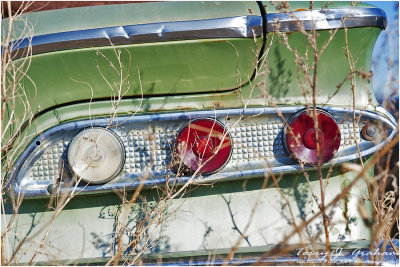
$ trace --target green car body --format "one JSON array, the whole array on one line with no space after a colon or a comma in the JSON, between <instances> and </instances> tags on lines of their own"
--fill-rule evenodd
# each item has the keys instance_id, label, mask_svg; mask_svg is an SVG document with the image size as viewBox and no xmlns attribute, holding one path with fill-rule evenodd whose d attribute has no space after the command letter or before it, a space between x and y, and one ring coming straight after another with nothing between
<instances>
[{"instance_id":1,"label":"green car body","mask_svg":"<svg viewBox=\"0 0 400 267\"><path fill-rule=\"evenodd\" d=\"M317 70L308 76L303 65L314 66L315 58L310 37L313 33L308 24L301 31L296 14L310 13L310 3L290 3L294 13L284 13L282 9L268 2L160 2L81 7L36 12L22 15L12 26L11 42L24 39L30 45L9 48L14 57L12 64L25 72L17 84L26 94L19 103L8 105L5 120L12 121L21 132L14 141L12 128L5 132L4 140L13 139L7 153L14 156L4 158L2 170L8 181L2 223L3 263L28 263L75 264L115 262L189 263L193 261L221 263L225 260L257 258L275 249L278 244L297 244L298 249L313 244L325 250L326 235L320 205L322 190L327 216L331 248L364 249L370 246L371 232L360 212L360 200L365 210L371 209L366 183L357 169L342 171L342 163L363 161L371 175L373 169L368 162L375 151L393 138L395 123L389 114L377 107L372 86L368 81L374 44L385 23L384 13L369 5L352 6L348 3L336 2L323 9L332 10L358 10L379 12L374 23L359 24L358 12L337 19L338 26L326 26L316 29L316 49L323 52L318 59ZM192 118L214 117L229 129L236 127L256 127L265 121L270 121L273 146L283 146L279 135L288 121L304 108L314 106L334 112L343 135L342 144L347 150L320 168L299 164L282 147L280 157L264 161L246 146L238 145L238 130L230 132L234 151L229 159L237 165L229 162L219 171L210 175L184 176L182 182L173 182L150 167L125 167L130 162L126 157L122 174L104 184L75 186L67 182L72 173L60 171L50 184L39 173L35 181L25 180L34 175L33 164L47 165L43 158L50 153L61 141L60 159L67 152L70 139L57 140L63 134L69 138L90 125L107 127L118 132L136 131L146 139L145 133L152 137L151 129L175 129L177 134ZM363 139L361 128L372 121L379 121L388 138L375 143ZM232 20L249 27L239 33L231 28L201 28L204 23L216 24ZM111 30L119 30L125 25L145 28L134 28L132 38L111 35ZM286 27L270 21L278 13L285 14L291 20ZM194 30L168 32L169 27L177 27L189 24ZM64 39L63 33L79 33L79 38L73 41ZM25 116L27 105L21 104L27 98L33 117ZM27 25L33 29L33 36L27 36L23 30ZM120 136L128 156L130 142ZM147 37L146 27L161 27ZM2 27L6 30L11 20L4 19ZM11 72L6 75L8 81L16 81ZM317 1L313 9L320 10L323 4ZM85 34L101 34L85 40ZM352 121L357 116L357 128ZM3 30L2 45L6 37Z\"/></svg>"}]
</instances>

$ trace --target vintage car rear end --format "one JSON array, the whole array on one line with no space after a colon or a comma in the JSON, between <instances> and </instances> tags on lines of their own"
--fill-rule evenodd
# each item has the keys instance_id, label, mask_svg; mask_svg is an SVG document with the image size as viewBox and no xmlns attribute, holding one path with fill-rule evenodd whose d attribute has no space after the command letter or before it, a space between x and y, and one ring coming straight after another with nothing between
<instances>
[{"instance_id":1,"label":"vintage car rear end","mask_svg":"<svg viewBox=\"0 0 400 267\"><path fill-rule=\"evenodd\" d=\"M372 223L374 202L369 186L377 151L382 154L393 146L397 125L392 116L377 105L370 82L371 54L377 37L386 24L385 12L371 6L337 2L329 4L318 2L273 3L249 2L159 2L155 3L125 3L66 8L13 15L3 20L2 42L3 54L2 93L8 97L3 101L2 120L2 263L99 264L110 263L170 263L199 264L289 262L329 260L335 263L367 261L378 240ZM395 261L396 257L382 258L380 254L370 259ZM321 251L331 252L331 256L323 257Z\"/></svg>"}]
</instances>

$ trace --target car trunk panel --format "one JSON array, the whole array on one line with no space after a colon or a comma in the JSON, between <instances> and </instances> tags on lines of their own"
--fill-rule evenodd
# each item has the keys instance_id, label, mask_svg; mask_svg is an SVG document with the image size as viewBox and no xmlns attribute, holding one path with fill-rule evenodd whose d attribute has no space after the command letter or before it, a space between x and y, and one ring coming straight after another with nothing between
<instances>
[{"instance_id":1,"label":"car trunk panel","mask_svg":"<svg viewBox=\"0 0 400 267\"><path fill-rule=\"evenodd\" d=\"M256 62L257 56L253 50L261 46L261 40L255 44L253 39L244 39L183 41L108 47L104 47L96 49L83 49L62 51L33 56L27 75L23 81L33 105L43 110L55 106L77 101L86 101L100 99L112 99L116 96L127 97L200 93L232 90L239 87L248 82L253 73ZM29 82L33 80L34 84Z\"/></svg>"}]
</instances>

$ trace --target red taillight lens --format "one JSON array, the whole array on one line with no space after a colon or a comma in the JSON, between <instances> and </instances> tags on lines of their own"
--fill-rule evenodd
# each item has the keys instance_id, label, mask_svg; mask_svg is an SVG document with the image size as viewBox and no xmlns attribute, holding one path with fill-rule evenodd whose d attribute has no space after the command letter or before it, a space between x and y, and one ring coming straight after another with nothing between
<instances>
[{"instance_id":1,"label":"red taillight lens","mask_svg":"<svg viewBox=\"0 0 400 267\"><path fill-rule=\"evenodd\" d=\"M339 148L341 139L340 130L334 118L328 113L322 110L318 109L317 114L318 129L315 128L314 120L311 115L308 114L306 110L300 112L292 119L286 129L284 140L286 148L297 160L309 165L317 165L318 163L322 164L332 159ZM319 143L319 155L317 152L317 143Z\"/></svg>"},{"instance_id":2,"label":"red taillight lens","mask_svg":"<svg viewBox=\"0 0 400 267\"><path fill-rule=\"evenodd\" d=\"M182 129L178 135L177 140L177 145L176 149L182 163L193 172L199 171L197 172L204 174L210 174L217 171L223 167L228 160L231 154L231 139L228 133L222 125L222 124L215 120L211 119L198 119L191 122Z\"/></svg>"}]
</instances>

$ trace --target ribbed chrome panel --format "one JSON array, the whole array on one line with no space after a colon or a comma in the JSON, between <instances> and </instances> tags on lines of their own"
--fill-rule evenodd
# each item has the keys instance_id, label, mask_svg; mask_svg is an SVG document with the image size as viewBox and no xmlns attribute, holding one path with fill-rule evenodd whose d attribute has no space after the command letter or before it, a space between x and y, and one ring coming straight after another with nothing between
<instances>
[{"instance_id":1,"label":"ribbed chrome panel","mask_svg":"<svg viewBox=\"0 0 400 267\"><path fill-rule=\"evenodd\" d=\"M268 159L274 157L274 144L275 146L275 157L282 157L285 153L283 149L282 140L278 135L283 126L282 122L268 122L270 123L256 124L245 124L231 128L231 134L233 146L233 151L231 160L231 164L249 161Z\"/></svg>"},{"instance_id":2,"label":"ribbed chrome panel","mask_svg":"<svg viewBox=\"0 0 400 267\"><path fill-rule=\"evenodd\" d=\"M45 153L41 156L32 169L31 174L31 178L34 180L41 180L45 181L48 180L52 181L59 177L60 177L60 169L62 168L61 164L63 164L64 160L61 160L63 152L66 151L69 142L61 142L47 149Z\"/></svg>"},{"instance_id":3,"label":"ribbed chrome panel","mask_svg":"<svg viewBox=\"0 0 400 267\"><path fill-rule=\"evenodd\" d=\"M343 147L356 144L355 143L355 140L357 140L357 142L362 142L360 135L361 129L361 128L358 123L355 126L355 131L354 131L352 123L342 123L344 124L339 124L339 126L341 134L341 146Z\"/></svg>"},{"instance_id":4,"label":"ribbed chrome panel","mask_svg":"<svg viewBox=\"0 0 400 267\"><path fill-rule=\"evenodd\" d=\"M173 148L173 142L175 134L169 129L164 130L162 129L158 129L153 133L146 132L144 131L132 130L125 136L120 136L124 144L126 152L126 159L123 172L128 173L140 173L149 168L153 171L161 171L166 169L168 164L167 164L171 159L171 152Z\"/></svg>"}]
</instances>

